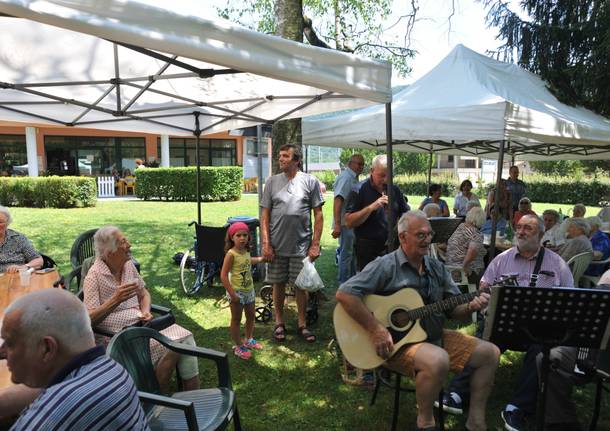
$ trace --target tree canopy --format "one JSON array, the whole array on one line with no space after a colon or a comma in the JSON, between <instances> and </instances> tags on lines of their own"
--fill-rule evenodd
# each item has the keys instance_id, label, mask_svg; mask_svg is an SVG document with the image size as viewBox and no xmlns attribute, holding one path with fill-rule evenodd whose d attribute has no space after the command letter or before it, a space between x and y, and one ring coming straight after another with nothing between
<instances>
[{"instance_id":1,"label":"tree canopy","mask_svg":"<svg viewBox=\"0 0 610 431\"><path fill-rule=\"evenodd\" d=\"M550 84L550 89L562 102L572 105L580 105L606 116L610 116L610 23L610 2L604 0L520 0L521 14L511 10L507 2L502 0L480 0L488 9L487 23L491 26L499 28L498 38L504 42L496 52L497 56L509 61L515 61L528 70L539 75Z\"/></svg>"},{"instance_id":2,"label":"tree canopy","mask_svg":"<svg viewBox=\"0 0 610 431\"><path fill-rule=\"evenodd\" d=\"M407 63L416 53L409 47L410 35L418 9L417 2L412 2L410 12L397 18L395 22L387 23L392 11L392 0L302 0L302 9L304 25L303 29L310 44L353 53L370 58L390 61L394 69L401 75L407 75L411 70ZM283 8L288 1L260 0L227 0L227 5L217 11L222 17L265 33L278 34L278 8ZM400 28L393 37L388 30Z\"/></svg>"}]
</instances>

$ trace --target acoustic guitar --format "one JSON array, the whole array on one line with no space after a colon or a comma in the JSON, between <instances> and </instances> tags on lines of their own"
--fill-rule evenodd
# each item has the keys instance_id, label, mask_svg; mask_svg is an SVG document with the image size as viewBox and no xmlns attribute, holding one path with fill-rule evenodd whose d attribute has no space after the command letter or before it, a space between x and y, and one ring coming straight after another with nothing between
<instances>
[{"instance_id":1,"label":"acoustic guitar","mask_svg":"<svg viewBox=\"0 0 610 431\"><path fill-rule=\"evenodd\" d=\"M428 336L419 323L420 319L452 309L458 305L470 302L474 298L479 295L479 292L472 292L452 297L432 304L424 305L422 298L414 288L404 288L388 296L368 295L363 298L364 304L373 314L388 330L392 336L394 345L391 355L395 354L403 345L424 341ZM364 369L371 369L382 365L386 360L377 355L375 347L370 338L369 332L347 314L341 304L336 305L333 316L336 338L343 354L348 361L356 367Z\"/></svg>"}]
</instances>

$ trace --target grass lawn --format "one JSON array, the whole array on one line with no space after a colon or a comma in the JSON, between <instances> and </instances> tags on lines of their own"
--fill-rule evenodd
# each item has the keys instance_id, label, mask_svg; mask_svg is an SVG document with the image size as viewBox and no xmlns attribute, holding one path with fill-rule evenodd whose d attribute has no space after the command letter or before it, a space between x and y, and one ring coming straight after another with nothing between
<instances>
[{"instance_id":1,"label":"grass lawn","mask_svg":"<svg viewBox=\"0 0 610 431\"><path fill-rule=\"evenodd\" d=\"M330 300L321 304L319 321L312 328L318 336L318 343L308 344L296 337L296 317L294 311L287 314L288 340L280 345L272 343L272 324L257 325L254 336L266 347L249 361L243 361L230 354L232 377L244 426L249 430L285 429L316 430L382 430L390 428L393 391L383 387L374 406L368 406L371 395L369 390L344 384L340 377L339 364L327 347L333 336L331 314L334 304L333 294L337 287L333 253L338 243L330 237L332 194L326 194L328 204L324 206L325 228L322 240L323 253L317 265L326 286L326 293ZM230 353L231 343L228 331L230 311L217 305L225 290L220 286L205 290L196 297L186 296L179 286L179 268L172 263L172 256L192 244L193 230L186 225L196 217L196 205L192 203L175 203L132 201L100 201L95 208L65 210L16 208L10 209L14 219L13 228L26 234L38 249L56 260L63 275L70 271L69 256L71 245L80 232L106 224L114 224L122 229L132 243L132 251L142 265L142 273L153 296L154 302L172 307L179 323L194 332L198 345ZM490 429L500 429L500 409L508 400L519 369L520 354L510 352L503 356L488 410ZM203 224L222 225L229 216L242 215L257 216L257 195L245 195L239 202L203 204ZM404 394L400 422L401 429L413 429L415 418L415 402L412 394ZM584 391L579 389L576 396L582 421L588 420L592 406L592 388L590 384ZM610 429L609 402L606 396L598 429ZM202 364L201 373L203 384L214 384L215 375L209 366ZM447 430L463 430L463 418L448 416ZM546 208L560 209L558 204L534 204L534 210L539 214ZM418 206L423 197L409 196L410 206ZM586 215L597 214L597 209L589 208ZM572 205L561 205L564 214ZM462 328L467 331L473 330L472 325ZM451 208L454 200L446 199Z\"/></svg>"}]
</instances>

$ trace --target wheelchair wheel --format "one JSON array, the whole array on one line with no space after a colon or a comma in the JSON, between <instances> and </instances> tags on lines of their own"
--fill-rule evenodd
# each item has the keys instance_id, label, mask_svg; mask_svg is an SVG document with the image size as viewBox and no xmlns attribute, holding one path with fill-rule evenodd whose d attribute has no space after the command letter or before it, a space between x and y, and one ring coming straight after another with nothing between
<instances>
[{"instance_id":1,"label":"wheelchair wheel","mask_svg":"<svg viewBox=\"0 0 610 431\"><path fill-rule=\"evenodd\" d=\"M192 247L184 253L180 263L180 275L181 285L185 293L189 295L196 294L201 286L201 282L203 271L198 271L198 267L202 266L196 261L194 249Z\"/></svg>"},{"instance_id":2,"label":"wheelchair wheel","mask_svg":"<svg viewBox=\"0 0 610 431\"><path fill-rule=\"evenodd\" d=\"M268 304L271 304L273 300L273 287L270 285L264 285L260 290L260 296L263 301Z\"/></svg>"},{"instance_id":3,"label":"wheelchair wheel","mask_svg":"<svg viewBox=\"0 0 610 431\"><path fill-rule=\"evenodd\" d=\"M257 307L255 310L255 320L260 323L266 323L270 321L272 316L270 308L266 306L260 306L262 307Z\"/></svg>"}]
</instances>

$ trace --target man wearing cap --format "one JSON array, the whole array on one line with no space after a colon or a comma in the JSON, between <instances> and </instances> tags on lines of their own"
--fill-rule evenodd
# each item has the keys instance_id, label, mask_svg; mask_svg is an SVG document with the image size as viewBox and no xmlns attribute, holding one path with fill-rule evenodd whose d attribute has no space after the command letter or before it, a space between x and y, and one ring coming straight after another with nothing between
<instances>
[{"instance_id":1,"label":"man wearing cap","mask_svg":"<svg viewBox=\"0 0 610 431\"><path fill-rule=\"evenodd\" d=\"M273 299L276 323L273 335L275 340L280 342L285 340L284 305L286 283L293 283L303 267L303 260L307 255L313 262L320 254L320 242L323 226L322 206L324 202L319 183L316 178L299 170L302 157L300 148L290 143L279 148L279 166L282 172L267 179L261 203L261 234L263 258L268 262L267 281L273 284ZM315 342L316 337L306 326L307 291L296 288L295 292L298 316L298 335L308 342ZM313 236L311 225L311 211L314 215Z\"/></svg>"}]
</instances>

